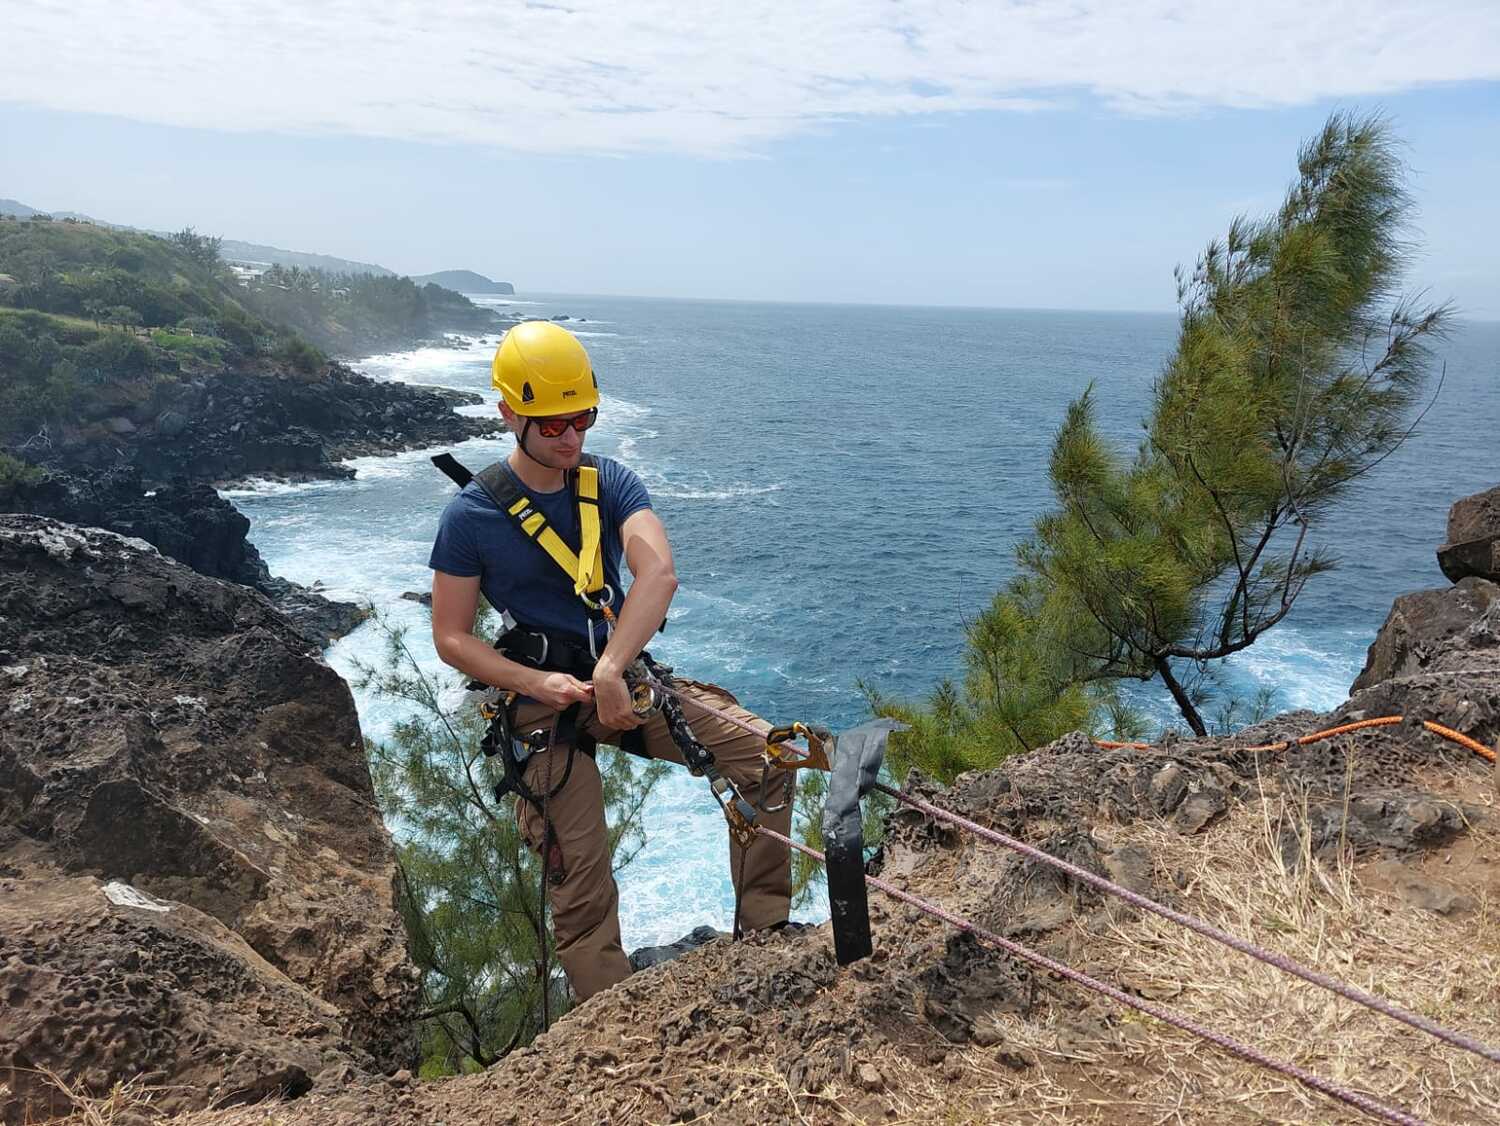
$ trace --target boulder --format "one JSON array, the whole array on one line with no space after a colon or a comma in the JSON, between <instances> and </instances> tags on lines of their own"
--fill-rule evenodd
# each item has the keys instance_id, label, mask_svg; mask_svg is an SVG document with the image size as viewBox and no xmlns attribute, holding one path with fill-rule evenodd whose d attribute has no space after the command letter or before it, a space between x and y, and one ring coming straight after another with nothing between
<instances>
[{"instance_id":1,"label":"boulder","mask_svg":"<svg viewBox=\"0 0 1500 1126\"><path fill-rule=\"evenodd\" d=\"M136 1075L164 1088L155 1106L162 1111L253 1101L273 1092L305 1092L318 1074L389 1072L412 1063L411 1020L418 984L395 903L393 851L374 801L354 704L346 685L265 598L246 587L200 576L136 539L29 515L0 516L0 919L0 1080L14 1094L0 1122L34 1121L65 1110L35 1072L44 1067L95 1096Z\"/></svg>"},{"instance_id":2,"label":"boulder","mask_svg":"<svg viewBox=\"0 0 1500 1126\"><path fill-rule=\"evenodd\" d=\"M1466 577L1450 588L1421 591L1398 597L1368 652L1365 666L1352 685L1353 694L1390 679L1419 673L1463 670L1478 665L1489 669L1500 668L1500 585L1478 577Z\"/></svg>"},{"instance_id":3,"label":"boulder","mask_svg":"<svg viewBox=\"0 0 1500 1126\"><path fill-rule=\"evenodd\" d=\"M287 580L272 577L256 548L248 540L250 521L210 486L177 478L154 489L147 489L137 469L123 465L89 477L50 472L36 482L16 489L5 505L17 511L52 517L70 523L98 527L146 541L163 553L205 575L253 586L273 600L309 640L323 646L354 629L368 614L356 604L333 601Z\"/></svg>"},{"instance_id":4,"label":"boulder","mask_svg":"<svg viewBox=\"0 0 1500 1126\"><path fill-rule=\"evenodd\" d=\"M1471 575L1500 583L1500 485L1488 490L1459 500L1450 509L1447 527L1447 542L1437 549L1438 563L1444 574L1455 583Z\"/></svg>"}]
</instances>

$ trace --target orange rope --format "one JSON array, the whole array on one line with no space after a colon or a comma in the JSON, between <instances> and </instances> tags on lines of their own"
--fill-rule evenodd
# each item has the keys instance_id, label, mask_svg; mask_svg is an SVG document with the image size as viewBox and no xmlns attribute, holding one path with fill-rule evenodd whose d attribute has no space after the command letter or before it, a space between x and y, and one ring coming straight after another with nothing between
<instances>
[{"instance_id":1,"label":"orange rope","mask_svg":"<svg viewBox=\"0 0 1500 1126\"><path fill-rule=\"evenodd\" d=\"M1496 752L1484 746L1473 739L1449 728L1431 721L1423 721L1424 728L1431 732L1467 748L1492 763L1496 762Z\"/></svg>"},{"instance_id":2,"label":"orange rope","mask_svg":"<svg viewBox=\"0 0 1500 1126\"><path fill-rule=\"evenodd\" d=\"M1319 731L1280 743L1253 746L1240 749L1252 752L1270 752L1286 750L1295 745L1307 745L1320 740L1363 729L1396 725L1402 722L1405 717L1393 715L1354 722ZM1470 750L1493 764L1496 760L1496 752L1471 738L1443 725L1430 721L1421 721L1424 729ZM1152 749L1150 743L1094 740L1096 746L1105 749Z\"/></svg>"}]
</instances>

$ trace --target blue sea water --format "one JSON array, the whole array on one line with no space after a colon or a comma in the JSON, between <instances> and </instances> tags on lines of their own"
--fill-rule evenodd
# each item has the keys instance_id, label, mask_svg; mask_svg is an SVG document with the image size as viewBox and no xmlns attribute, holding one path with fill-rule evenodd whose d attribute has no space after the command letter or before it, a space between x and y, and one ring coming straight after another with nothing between
<instances>
[{"instance_id":1,"label":"blue sea water","mask_svg":"<svg viewBox=\"0 0 1500 1126\"><path fill-rule=\"evenodd\" d=\"M623 460L642 475L671 534L682 586L654 653L687 674L724 684L764 716L848 726L866 716L859 679L897 696L918 697L959 668L963 626L1013 572L1012 548L1051 503L1046 477L1047 450L1067 404L1093 382L1100 424L1133 451L1153 380L1175 344L1176 318L1168 315L772 304L546 295L492 303L539 316L567 315L594 358L605 400L587 448ZM1443 347L1444 383L1417 434L1318 528L1314 541L1339 556L1339 570L1311 582L1289 619L1227 665L1224 687L1247 696L1268 687L1278 708L1326 708L1341 701L1395 595L1444 582L1433 557L1451 500L1500 482L1500 324L1466 322ZM274 573L304 583L322 581L331 597L366 598L412 626L421 659L436 673L423 610L399 595L428 588L427 553L451 485L419 452L355 460L353 481L287 485L258 483L227 493L252 520L251 536ZM627 946L671 940L701 922L727 926L732 907L722 820L702 781L677 772L662 785L646 814L649 845L621 877L622 920ZM473 390L488 395L492 337L465 348L433 348L372 358L353 365L371 377ZM327 658L342 671L379 653L379 639L366 627L334 645ZM470 442L454 452L475 469L506 452L500 442ZM359 700L365 730L378 736L394 718L381 704ZM1165 694L1148 688L1143 703L1164 724L1174 717Z\"/></svg>"}]
</instances>

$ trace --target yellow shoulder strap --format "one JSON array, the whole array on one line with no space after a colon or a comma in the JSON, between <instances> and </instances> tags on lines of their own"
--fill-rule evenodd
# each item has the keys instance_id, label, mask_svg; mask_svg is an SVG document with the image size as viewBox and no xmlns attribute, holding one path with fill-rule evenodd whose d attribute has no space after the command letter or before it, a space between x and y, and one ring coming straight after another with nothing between
<instances>
[{"instance_id":1,"label":"yellow shoulder strap","mask_svg":"<svg viewBox=\"0 0 1500 1126\"><path fill-rule=\"evenodd\" d=\"M601 524L598 479L598 471L595 466L585 465L577 470L577 495L581 537L575 572L575 594L594 593L603 587Z\"/></svg>"},{"instance_id":2,"label":"yellow shoulder strap","mask_svg":"<svg viewBox=\"0 0 1500 1126\"><path fill-rule=\"evenodd\" d=\"M575 582L575 594L595 593L603 588L602 544L599 505L597 468L585 466L578 469L577 494L581 536L580 551L576 554L548 524L543 514L533 506L529 497L522 495L509 506L508 513L529 537L539 544L555 562Z\"/></svg>"}]
</instances>

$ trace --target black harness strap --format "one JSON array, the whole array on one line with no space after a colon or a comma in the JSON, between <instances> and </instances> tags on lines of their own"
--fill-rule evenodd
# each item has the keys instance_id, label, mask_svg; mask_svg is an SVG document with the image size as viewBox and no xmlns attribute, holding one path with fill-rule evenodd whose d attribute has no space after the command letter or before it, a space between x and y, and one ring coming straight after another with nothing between
<instances>
[{"instance_id":1,"label":"black harness strap","mask_svg":"<svg viewBox=\"0 0 1500 1126\"><path fill-rule=\"evenodd\" d=\"M451 453L445 453L431 457L432 463L462 489L473 479L473 474L453 457Z\"/></svg>"}]
</instances>

